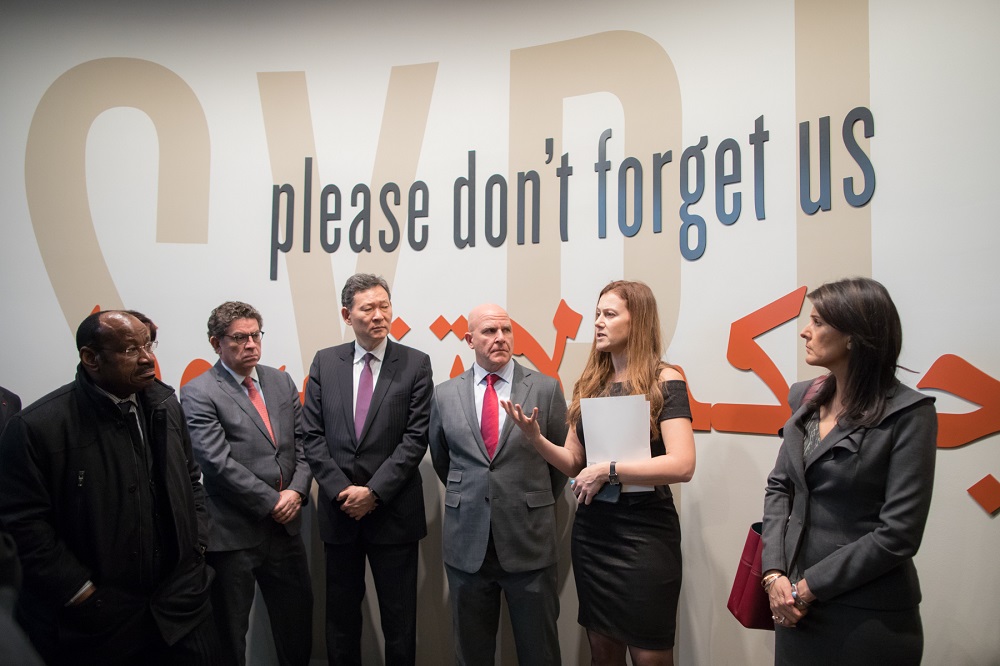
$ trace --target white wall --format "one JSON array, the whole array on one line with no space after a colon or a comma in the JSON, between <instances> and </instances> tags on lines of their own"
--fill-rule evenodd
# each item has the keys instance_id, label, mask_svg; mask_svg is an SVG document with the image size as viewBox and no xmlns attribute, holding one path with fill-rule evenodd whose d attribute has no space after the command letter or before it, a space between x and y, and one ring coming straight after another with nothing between
<instances>
[{"instance_id":1,"label":"white wall","mask_svg":"<svg viewBox=\"0 0 1000 666\"><path fill-rule=\"evenodd\" d=\"M191 360L214 360L203 334L210 309L228 298L250 301L264 313L267 333L264 362L285 368L301 384L315 349L343 340L335 299L344 278L358 269L392 274L395 314L411 327L403 341L432 355L436 383L448 378L456 358L471 363L471 353L454 334L439 339L430 327L440 315L451 323L480 301L499 301L551 356L556 335L552 322L560 298L584 318L558 369L567 389L575 379L591 337L589 319L598 289L611 278L638 277L652 281L664 312L669 360L683 366L696 399L704 403L779 404L760 377L732 366L727 356L731 324L805 285L811 262L831 263L826 246L797 244L807 224L860 215L866 234L830 226L831 248L848 236L850 252L835 254L824 280L862 264L891 290L904 320L903 380L915 386L944 355L957 355L989 377L985 397L996 400L1000 361L993 342L1000 318L991 289L999 275L992 181L1000 133L994 118L1000 99L1000 47L992 36L1000 6L987 1L842 3L846 26L831 20L824 34L809 34L802 19L817 8L809 2L437 2L133 3L98 1L82 4L39 2L0 9L0 195L3 206L0 264L4 284L0 382L29 402L73 378L75 325L96 305L142 309L162 327L158 357L164 380L176 387ZM772 636L740 629L724 607L747 526L760 517L764 482L780 443L775 436L711 430L698 432L698 473L680 492L685 566L677 650L679 664L770 663ZM995 433L964 446L939 450L934 504L918 562L924 588L925 663L988 664L1000 658L996 616L998 525L965 491L987 474L1000 475ZM330 182L345 196L343 234L357 211L348 204L352 186L368 182L374 191L374 229L386 229L376 198L383 183L424 181L430 193L427 248L382 252L356 254L344 247L327 256L318 245L318 208L314 208L312 252L301 253L301 222L297 220L295 248L278 259L278 280L269 280L272 186L291 182L301 202L303 158L314 157L314 197ZM807 105L831 114L835 155L832 210L803 221L799 206L798 124ZM707 136L706 194L691 210L706 219L707 247L700 260L682 259L677 240L681 153ZM439 662L450 638L440 573L437 513L423 548L421 650L423 663ZM841 178L861 172L844 158L839 126L845 109L870 108L876 135L860 142L872 160L878 183L870 204L854 211L843 200ZM742 148L742 182L726 189L743 195L739 222L726 227L716 218L714 160L720 141L732 137ZM452 242L453 188L473 149L477 159L478 244L460 251ZM542 173L542 241L520 249L514 243L516 173L532 168ZM642 233L623 239L617 224L617 170L627 155L640 159L646 180ZM485 180L503 174L511 193L507 244L492 249L483 234ZM798 326L793 319L757 339L787 384L800 378ZM832 40L831 63L868 56L829 82L808 80L801 54L813 37ZM121 94L143 109L112 104L90 124L80 108L114 98L98 84L119 84L111 58L126 58L139 72ZM754 219L752 131L757 117L765 117L765 220ZM608 238L596 234L598 136L609 127ZM673 150L664 174L663 233L652 234L651 154ZM562 636L568 661L583 653L570 574L563 592ZM570 154L569 242L558 238L558 184L554 170L562 153ZM179 122L182 137L196 136L191 107L201 110L207 142L166 146L162 125ZM91 220L109 281L100 281L76 238ZM944 391L934 391L940 413L974 413L978 405ZM42 104L66 73L76 82L53 109ZM429 512L441 512L434 476L424 473ZM266 104L267 86L277 81L289 87ZM159 160L173 150L181 156L179 171ZM555 159L544 164L547 137L555 138ZM179 213L156 213L166 200L181 204ZM1000 429L996 416L983 416L985 433ZM562 72L550 81L530 79L540 71ZM164 195L166 186L191 182L178 194ZM952 392L974 390L960 377Z\"/></svg>"}]
</instances>

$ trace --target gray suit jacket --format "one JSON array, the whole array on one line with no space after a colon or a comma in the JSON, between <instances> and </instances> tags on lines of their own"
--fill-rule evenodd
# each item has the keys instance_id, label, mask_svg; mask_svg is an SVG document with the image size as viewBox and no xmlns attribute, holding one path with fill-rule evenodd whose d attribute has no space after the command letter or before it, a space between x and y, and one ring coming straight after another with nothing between
<instances>
[{"instance_id":1,"label":"gray suit jacket","mask_svg":"<svg viewBox=\"0 0 1000 666\"><path fill-rule=\"evenodd\" d=\"M935 464L937 423L934 399L898 383L890 397L885 414L877 424L868 428L835 426L808 457L803 459L807 406L801 405L810 382L799 382L790 389L789 403L794 413L783 429L784 438L775 466L768 479L764 510L763 539L763 570L778 569L787 572L792 581L803 577L820 602L830 601L858 607L889 610L911 608L918 604L922 595L912 558L919 547L930 505Z\"/></svg>"},{"instance_id":2,"label":"gray suit jacket","mask_svg":"<svg viewBox=\"0 0 1000 666\"><path fill-rule=\"evenodd\" d=\"M437 387L431 411L430 447L435 470L446 487L443 534L444 560L448 565L469 573L477 572L483 563L491 529L500 565L508 572L535 570L554 564L557 554L555 502L567 478L546 463L509 418L505 420L493 461L489 459L482 439L474 396L474 377L471 369ZM540 431L551 442L563 446L567 432L565 398L556 380L515 363L511 393L511 400L529 412L538 406Z\"/></svg>"},{"instance_id":3,"label":"gray suit jacket","mask_svg":"<svg viewBox=\"0 0 1000 666\"><path fill-rule=\"evenodd\" d=\"M298 391L289 375L282 371L263 365L256 366L260 387L277 444L273 443L262 419L243 389L219 361L210 369L181 388L180 396L192 442L194 455L202 470L208 509L213 519L208 548L211 552L249 548L262 542L271 526L271 512L279 498L278 484L301 493L304 504L308 499L312 478L302 449L301 405ZM284 526L290 535L299 534L302 514Z\"/></svg>"}]
</instances>

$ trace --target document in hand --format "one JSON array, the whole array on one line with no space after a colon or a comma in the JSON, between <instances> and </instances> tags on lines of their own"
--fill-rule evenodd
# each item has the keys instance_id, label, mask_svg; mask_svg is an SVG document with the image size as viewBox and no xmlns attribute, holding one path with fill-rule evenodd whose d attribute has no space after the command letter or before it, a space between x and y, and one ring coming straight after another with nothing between
<instances>
[{"instance_id":1,"label":"document in hand","mask_svg":"<svg viewBox=\"0 0 1000 666\"><path fill-rule=\"evenodd\" d=\"M617 462L650 459L649 418L650 402L642 395L614 396L580 399L581 411L588 464L613 460ZM623 485L622 492L633 492L654 490L652 486Z\"/></svg>"}]
</instances>

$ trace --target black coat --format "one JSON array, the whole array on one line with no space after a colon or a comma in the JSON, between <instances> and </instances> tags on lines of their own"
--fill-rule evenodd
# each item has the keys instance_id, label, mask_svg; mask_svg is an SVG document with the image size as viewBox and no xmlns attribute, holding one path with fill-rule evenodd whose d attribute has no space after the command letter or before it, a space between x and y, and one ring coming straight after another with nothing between
<instances>
[{"instance_id":1,"label":"black coat","mask_svg":"<svg viewBox=\"0 0 1000 666\"><path fill-rule=\"evenodd\" d=\"M148 628L150 616L165 641L172 645L210 614L209 591L212 575L202 556L209 528L199 470L193 458L182 411L172 389L159 381L137 395L146 424L145 437L153 459L154 482L167 515L158 517L165 556L158 581L141 580L140 561L148 554L149 536L140 530L140 514L151 509L141 504L136 488L138 468L124 418L112 401L98 391L81 368L76 381L48 394L13 418L0 439L0 522L16 541L24 573L20 610L21 621L40 650L66 654L73 650L86 651L88 658L132 648L140 635L143 617ZM79 606L65 606L89 579L96 585L96 593Z\"/></svg>"}]
</instances>

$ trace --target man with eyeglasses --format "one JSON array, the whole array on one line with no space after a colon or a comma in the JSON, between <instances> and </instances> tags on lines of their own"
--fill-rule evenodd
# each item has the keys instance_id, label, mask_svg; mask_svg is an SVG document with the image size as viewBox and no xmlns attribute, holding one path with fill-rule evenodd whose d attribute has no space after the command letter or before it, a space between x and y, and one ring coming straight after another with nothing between
<instances>
[{"instance_id":1,"label":"man with eyeglasses","mask_svg":"<svg viewBox=\"0 0 1000 666\"><path fill-rule=\"evenodd\" d=\"M180 392L196 459L203 470L208 509L214 521L206 555L217 576L212 593L214 612L227 664L244 664L249 616L257 584L260 588L267 608L279 664L308 665L311 649L312 590L304 544L300 532L303 504L307 503L312 477L302 449L301 406L298 390L288 373L259 363L263 338L261 313L246 303L231 301L214 308L208 320L208 339L219 359L213 368L187 383Z\"/></svg>"},{"instance_id":2,"label":"man with eyeglasses","mask_svg":"<svg viewBox=\"0 0 1000 666\"><path fill-rule=\"evenodd\" d=\"M11 420L0 438L0 520L16 542L24 573L18 618L47 664L216 664L221 654L212 618L209 590L213 575L204 560L209 528L199 470L194 461L182 411L172 389L155 379L153 343L147 327L127 312L108 311L91 314L80 325L75 336L80 360L75 381L34 402Z\"/></svg>"}]
</instances>

